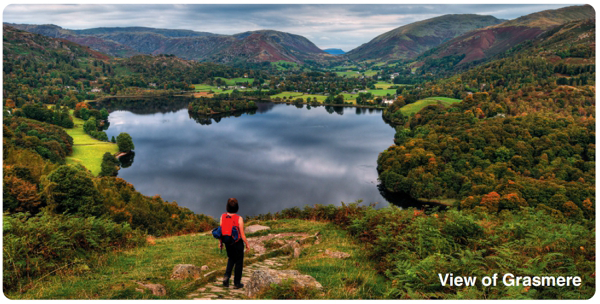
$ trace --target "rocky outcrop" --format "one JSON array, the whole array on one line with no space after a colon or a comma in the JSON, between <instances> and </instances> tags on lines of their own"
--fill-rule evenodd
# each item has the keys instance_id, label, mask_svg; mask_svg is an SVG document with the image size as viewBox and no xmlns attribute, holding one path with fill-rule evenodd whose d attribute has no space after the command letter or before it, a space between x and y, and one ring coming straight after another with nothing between
<instances>
[{"instance_id":1,"label":"rocky outcrop","mask_svg":"<svg viewBox=\"0 0 600 304\"><path fill-rule=\"evenodd\" d=\"M285 280L291 279L293 284L303 288L312 288L321 289L322 286L316 279L309 275L304 275L296 270L284 270L264 269L260 269L253 272L248 283L245 287L246 289L246 296L251 297L271 286L271 284L279 284Z\"/></svg>"},{"instance_id":2,"label":"rocky outcrop","mask_svg":"<svg viewBox=\"0 0 600 304\"><path fill-rule=\"evenodd\" d=\"M177 264L172 271L171 280L182 280L190 278L196 279L200 277L202 272L201 268L194 266L196 265L190 264ZM208 267L206 267L207 269L208 271Z\"/></svg>"},{"instance_id":3,"label":"rocky outcrop","mask_svg":"<svg viewBox=\"0 0 600 304\"><path fill-rule=\"evenodd\" d=\"M245 228L245 233L248 234L254 233L260 231L266 230L270 230L271 228L267 226L259 225L251 225L246 227Z\"/></svg>"},{"instance_id":4,"label":"rocky outcrop","mask_svg":"<svg viewBox=\"0 0 600 304\"><path fill-rule=\"evenodd\" d=\"M254 251L255 255L260 255L264 254L268 251L265 243L272 241L273 245L282 246L280 245L282 242L284 247L286 245L295 246L290 243L296 243L296 240L299 240L308 237L309 235L305 233L281 233L277 234L272 234L256 237L252 237L247 239L249 247Z\"/></svg>"},{"instance_id":5,"label":"rocky outcrop","mask_svg":"<svg viewBox=\"0 0 600 304\"><path fill-rule=\"evenodd\" d=\"M330 251L328 248L325 252L325 254L329 255L331 257L341 259L345 259L351 257L351 255L347 253L343 252L340 252Z\"/></svg>"},{"instance_id":6,"label":"rocky outcrop","mask_svg":"<svg viewBox=\"0 0 600 304\"><path fill-rule=\"evenodd\" d=\"M166 296L166 289L163 285L159 284L146 283L140 282L136 282L138 285L142 287L142 289L136 289L137 291L144 292L145 290L149 290L151 291L153 295L160 296Z\"/></svg>"}]
</instances>

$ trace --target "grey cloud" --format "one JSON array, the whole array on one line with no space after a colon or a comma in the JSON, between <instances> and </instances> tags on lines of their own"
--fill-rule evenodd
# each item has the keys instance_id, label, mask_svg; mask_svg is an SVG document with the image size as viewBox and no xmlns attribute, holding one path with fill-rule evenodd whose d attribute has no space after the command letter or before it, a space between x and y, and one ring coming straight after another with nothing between
<instances>
[{"instance_id":1,"label":"grey cloud","mask_svg":"<svg viewBox=\"0 0 600 304\"><path fill-rule=\"evenodd\" d=\"M17 5L13 4L6 7L3 13L3 22L37 24L54 24L70 29L80 29L96 27L139 26L178 29L186 29L224 34L233 34L252 30L271 29L288 32L308 37L320 48L340 48L347 51L369 41L378 35L397 27L421 20L447 14L478 14L491 15L503 19L512 19L531 13L548 9L555 9L568 5L538 5L528 4L520 5L506 4L486 5L480 4L464 5L428 4L424 5L360 4L355 5L261 4L242 4L170 5L153 4L145 5L87 5Z\"/></svg>"}]
</instances>

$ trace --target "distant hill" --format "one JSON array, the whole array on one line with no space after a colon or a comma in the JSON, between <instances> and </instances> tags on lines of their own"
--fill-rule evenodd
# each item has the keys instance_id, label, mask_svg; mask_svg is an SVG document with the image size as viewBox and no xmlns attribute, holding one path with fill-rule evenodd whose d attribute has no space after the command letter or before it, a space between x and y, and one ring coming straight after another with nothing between
<instances>
[{"instance_id":1,"label":"distant hill","mask_svg":"<svg viewBox=\"0 0 600 304\"><path fill-rule=\"evenodd\" d=\"M306 38L301 36L277 31L267 30L246 32L234 35L222 35L188 30L162 29L143 27L134 27L96 28L81 30L68 30L55 25L42 25L8 24L15 28L55 38L61 38L87 46L104 53L119 57L129 57L140 54L172 54L185 59L203 61L226 62L242 61L257 62L268 61L273 62L282 60L291 62L302 63L308 60L327 60L331 56L321 50Z\"/></svg>"},{"instance_id":2,"label":"distant hill","mask_svg":"<svg viewBox=\"0 0 600 304\"><path fill-rule=\"evenodd\" d=\"M480 28L501 23L504 21L491 16L486 16L471 14L456 14L452 15L445 15L409 24L395 29L378 36L369 42L358 47L348 52L347 55L350 59L357 60L375 60L408 59L416 57L421 53L439 45L444 42L470 31Z\"/></svg>"},{"instance_id":3,"label":"distant hill","mask_svg":"<svg viewBox=\"0 0 600 304\"><path fill-rule=\"evenodd\" d=\"M317 60L329 56L305 37L288 33L271 30L259 30L232 35L235 39L230 45L221 49L209 57L211 61L220 62L229 62L239 60L253 62L263 62L265 61L274 62L282 60L292 62L301 63L307 60Z\"/></svg>"},{"instance_id":4,"label":"distant hill","mask_svg":"<svg viewBox=\"0 0 600 304\"><path fill-rule=\"evenodd\" d=\"M341 49L333 48L328 49L322 50L325 52L332 55L342 55L347 53L345 52Z\"/></svg>"},{"instance_id":5,"label":"distant hill","mask_svg":"<svg viewBox=\"0 0 600 304\"><path fill-rule=\"evenodd\" d=\"M190 37L213 36L220 36L217 34L206 32L199 32L191 30L179 29L164 29L144 27L102 27L98 28L95 28L79 30L71 30L77 34L88 35L96 35L122 33L138 33L143 32L159 34L168 37Z\"/></svg>"},{"instance_id":6,"label":"distant hill","mask_svg":"<svg viewBox=\"0 0 600 304\"><path fill-rule=\"evenodd\" d=\"M55 39L42 35L20 30L5 24L3 26L3 56L10 59L21 58L26 58L40 62L55 62L57 57L72 59L81 58L85 57L104 60L109 58L109 57L86 46L79 45L70 41L63 39Z\"/></svg>"},{"instance_id":7,"label":"distant hill","mask_svg":"<svg viewBox=\"0 0 600 304\"><path fill-rule=\"evenodd\" d=\"M87 46L95 50L109 55L121 57L129 57L139 54L141 53L132 48L114 41L91 35L80 35L75 32L52 24L38 25L5 23L5 24L17 29L42 35L53 38L59 38Z\"/></svg>"},{"instance_id":8,"label":"distant hill","mask_svg":"<svg viewBox=\"0 0 600 304\"><path fill-rule=\"evenodd\" d=\"M425 60L428 58L441 58L451 56L464 56L457 64L461 64L473 61L487 58L505 51L524 41L533 39L543 33L557 26L568 22L573 21L595 18L595 13L593 8L587 4L583 6L574 6L553 10L547 10L531 14L496 25L476 30L457 37L439 46L421 59Z\"/></svg>"}]
</instances>

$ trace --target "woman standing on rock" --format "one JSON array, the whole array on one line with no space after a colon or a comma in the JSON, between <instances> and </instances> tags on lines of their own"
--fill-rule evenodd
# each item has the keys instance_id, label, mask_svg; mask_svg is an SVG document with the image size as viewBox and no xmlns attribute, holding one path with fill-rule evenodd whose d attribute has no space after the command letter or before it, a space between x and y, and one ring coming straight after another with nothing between
<instances>
[{"instance_id":1,"label":"woman standing on rock","mask_svg":"<svg viewBox=\"0 0 600 304\"><path fill-rule=\"evenodd\" d=\"M238 240L225 243L228 260L223 282L223 287L229 287L229 280L234 266L235 264L234 281L234 289L241 288L244 286L241 281L243 267L244 249L244 243L247 249L249 249L244 230L244 223L243 218L236 214L239 209L238 201L234 198L230 198L227 203L226 208L227 212L222 215L220 219L220 225L223 230L231 231L235 226L239 234ZM223 243L219 243L222 249Z\"/></svg>"}]
</instances>

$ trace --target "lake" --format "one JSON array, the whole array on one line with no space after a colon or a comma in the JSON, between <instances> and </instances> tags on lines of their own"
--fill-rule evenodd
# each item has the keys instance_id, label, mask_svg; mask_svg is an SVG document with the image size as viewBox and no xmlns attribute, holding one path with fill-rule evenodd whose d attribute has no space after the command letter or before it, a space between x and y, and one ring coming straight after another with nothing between
<instances>
[{"instance_id":1,"label":"lake","mask_svg":"<svg viewBox=\"0 0 600 304\"><path fill-rule=\"evenodd\" d=\"M240 204L239 214L245 216L279 211L289 207L319 204L342 204L362 200L366 203L377 202L380 207L388 204L378 189L376 165L378 154L393 144L395 130L384 122L380 110L336 107L299 108L292 105L268 103L259 103L259 109L254 113L206 120L194 119L188 114L186 100L166 107L146 107L110 109L109 126L106 132L109 138L125 131L132 136L135 146L135 155L131 166L121 169L118 176L133 184L138 191L149 196L159 194L164 200L173 201L194 211L216 217L223 213L228 198L236 197Z\"/></svg>"}]
</instances>

